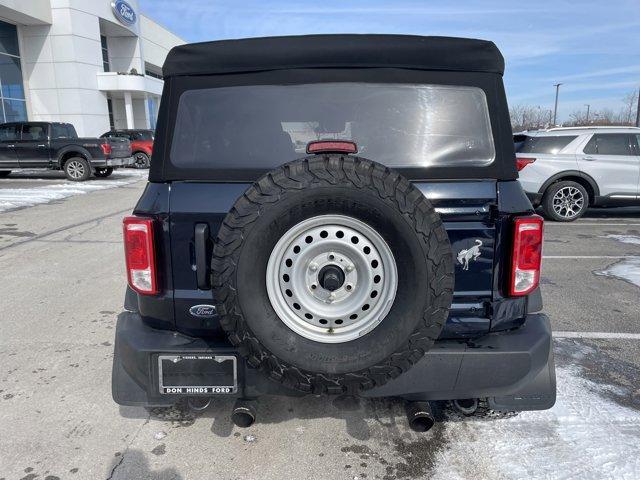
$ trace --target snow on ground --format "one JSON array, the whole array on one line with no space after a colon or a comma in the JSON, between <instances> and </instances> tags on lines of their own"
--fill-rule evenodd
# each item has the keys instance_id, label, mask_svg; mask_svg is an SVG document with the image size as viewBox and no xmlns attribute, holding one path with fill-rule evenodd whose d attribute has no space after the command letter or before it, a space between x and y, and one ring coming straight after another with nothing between
<instances>
[{"instance_id":1,"label":"snow on ground","mask_svg":"<svg viewBox=\"0 0 640 480\"><path fill-rule=\"evenodd\" d=\"M640 257L633 256L635 257L629 257L621 261L610 266L605 270L593 272L597 275L613 277L635 284L640 287Z\"/></svg>"},{"instance_id":2,"label":"snow on ground","mask_svg":"<svg viewBox=\"0 0 640 480\"><path fill-rule=\"evenodd\" d=\"M445 422L446 451L441 452L432 478L445 480L473 478L502 479L610 479L640 479L640 412L620 405L606 395L615 387L603 386L581 377L579 366L557 367L558 398L555 406L548 411L524 412L513 418L488 421L479 420L451 421Z\"/></svg>"},{"instance_id":3,"label":"snow on ground","mask_svg":"<svg viewBox=\"0 0 640 480\"><path fill-rule=\"evenodd\" d=\"M86 194L94 191L120 187L137 182L149 175L147 170L126 169L114 172L110 177L103 179L93 179L83 182L72 182L61 178L59 183L42 186L35 186L31 188L0 188L0 212L37 205L63 199L72 196ZM1 187L10 186L10 182L6 181L1 183ZM21 178L16 174L14 178ZM51 180L50 177L43 180ZM22 173L28 173L28 171L23 171ZM29 181L34 180L29 177Z\"/></svg>"},{"instance_id":4,"label":"snow on ground","mask_svg":"<svg viewBox=\"0 0 640 480\"><path fill-rule=\"evenodd\" d=\"M594 272L596 275L614 277L634 284L640 287L640 257L631 256L611 266L604 270ZM640 245L640 236L634 235L624 235L610 234L603 237L616 240L620 242L629 244Z\"/></svg>"},{"instance_id":5,"label":"snow on ground","mask_svg":"<svg viewBox=\"0 0 640 480\"><path fill-rule=\"evenodd\" d=\"M640 245L640 236L634 235L624 235L610 234L605 236L604 237L604 238L608 238L616 240L624 243L631 244Z\"/></svg>"}]
</instances>

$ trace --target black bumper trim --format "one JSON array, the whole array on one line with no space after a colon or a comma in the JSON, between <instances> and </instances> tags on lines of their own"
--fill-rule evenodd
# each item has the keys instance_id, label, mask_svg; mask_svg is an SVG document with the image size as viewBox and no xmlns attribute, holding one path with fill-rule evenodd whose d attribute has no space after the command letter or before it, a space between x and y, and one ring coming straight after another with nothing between
<instances>
[{"instance_id":1,"label":"black bumper trim","mask_svg":"<svg viewBox=\"0 0 640 480\"><path fill-rule=\"evenodd\" d=\"M529 199L532 205L537 208L537 207L541 205L542 201L543 193L536 193L526 192L526 195Z\"/></svg>"},{"instance_id":2,"label":"black bumper trim","mask_svg":"<svg viewBox=\"0 0 640 480\"><path fill-rule=\"evenodd\" d=\"M555 402L556 388L550 322L544 314L528 315L524 326L511 331L489 334L473 341L440 341L414 366L406 373L384 385L362 393L366 397L401 397L411 400L447 400L467 398L488 398L492 408L500 410L537 410L550 408ZM154 329L144 324L137 313L125 312L119 315L117 324L112 382L112 394L116 403L123 405L152 406L170 406L180 397L159 394L156 354L182 353L187 354L198 353L235 354L235 350L224 341L214 341L190 337L171 331ZM235 396L255 397L266 395L302 396L303 394L271 381L258 370L247 368L241 360L238 365L239 392Z\"/></svg>"}]
</instances>

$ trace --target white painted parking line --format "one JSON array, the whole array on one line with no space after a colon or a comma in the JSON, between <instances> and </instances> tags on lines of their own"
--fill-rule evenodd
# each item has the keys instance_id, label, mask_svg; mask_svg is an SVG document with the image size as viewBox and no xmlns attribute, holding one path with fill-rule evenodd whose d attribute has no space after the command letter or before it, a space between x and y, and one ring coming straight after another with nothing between
<instances>
[{"instance_id":1,"label":"white painted parking line","mask_svg":"<svg viewBox=\"0 0 640 480\"><path fill-rule=\"evenodd\" d=\"M630 255L612 256L614 255L592 255L594 256L585 255L579 256L581 255L543 255L543 259L622 259L635 258L634 256Z\"/></svg>"},{"instance_id":2,"label":"white painted parking line","mask_svg":"<svg viewBox=\"0 0 640 480\"><path fill-rule=\"evenodd\" d=\"M557 332L553 331L553 337L558 338L575 338L598 339L625 339L640 340L640 333L623 333L601 332L575 332L561 331Z\"/></svg>"}]
</instances>

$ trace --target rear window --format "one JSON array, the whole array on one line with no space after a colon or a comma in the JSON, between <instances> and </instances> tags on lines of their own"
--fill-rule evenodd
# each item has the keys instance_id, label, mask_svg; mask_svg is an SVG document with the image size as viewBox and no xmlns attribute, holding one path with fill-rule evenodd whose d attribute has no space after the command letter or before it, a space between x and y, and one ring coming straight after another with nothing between
<instances>
[{"instance_id":1,"label":"rear window","mask_svg":"<svg viewBox=\"0 0 640 480\"><path fill-rule=\"evenodd\" d=\"M458 166L484 166L493 162L495 153L486 98L481 88L457 86L352 83L324 83L295 85L258 85L191 90L181 94L170 154L172 163L179 168L273 168L285 162L305 156L306 145L311 141L323 139L344 139L356 142L360 155L390 166L401 167Z\"/></svg>"},{"instance_id":2,"label":"rear window","mask_svg":"<svg viewBox=\"0 0 640 480\"><path fill-rule=\"evenodd\" d=\"M148 131L139 131L135 132L130 133L130 140L138 140L151 141L153 140L153 136L152 132Z\"/></svg>"},{"instance_id":3,"label":"rear window","mask_svg":"<svg viewBox=\"0 0 640 480\"><path fill-rule=\"evenodd\" d=\"M51 125L51 139L77 138L77 135L73 126L69 124L57 124L55 123Z\"/></svg>"},{"instance_id":4,"label":"rear window","mask_svg":"<svg viewBox=\"0 0 640 480\"><path fill-rule=\"evenodd\" d=\"M516 151L520 153L557 154L570 143L578 137L576 136L565 135L561 136L527 136L521 144L516 146Z\"/></svg>"}]
</instances>

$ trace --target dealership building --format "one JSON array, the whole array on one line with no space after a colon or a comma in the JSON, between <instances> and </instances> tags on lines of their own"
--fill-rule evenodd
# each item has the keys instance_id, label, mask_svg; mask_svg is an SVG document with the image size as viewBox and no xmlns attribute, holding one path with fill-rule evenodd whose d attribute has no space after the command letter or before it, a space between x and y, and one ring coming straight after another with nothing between
<instances>
[{"instance_id":1,"label":"dealership building","mask_svg":"<svg viewBox=\"0 0 640 480\"><path fill-rule=\"evenodd\" d=\"M0 0L0 122L23 121L51 121L72 123L80 136L97 136L112 128L154 128L163 84L161 67L169 50L176 45L184 43L182 39L140 12L136 0Z\"/></svg>"}]
</instances>

